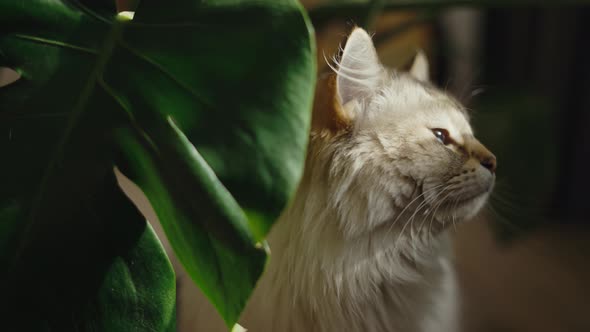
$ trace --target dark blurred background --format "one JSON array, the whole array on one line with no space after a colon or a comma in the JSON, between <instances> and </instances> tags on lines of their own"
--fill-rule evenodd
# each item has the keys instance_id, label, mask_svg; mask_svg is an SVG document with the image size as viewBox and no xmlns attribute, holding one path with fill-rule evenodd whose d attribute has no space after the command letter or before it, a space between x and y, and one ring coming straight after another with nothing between
<instances>
[{"instance_id":1,"label":"dark blurred background","mask_svg":"<svg viewBox=\"0 0 590 332\"><path fill-rule=\"evenodd\" d=\"M391 9L383 2L375 1L373 7L349 6L337 1L311 1L302 1L309 11L316 29L320 72L327 70L323 54L330 56L355 24L372 31L382 61L389 66L402 67L410 63L417 48L425 49L431 61L433 79L439 86L459 98L470 110L476 134L498 157L498 183L488 208L474 221L458 227L455 237L456 259L463 295L464 327L466 332L525 331L590 331L590 201L587 192L590 187L590 66L590 6L558 5L546 7L540 2L535 6L442 7Z\"/></svg>"}]
</instances>

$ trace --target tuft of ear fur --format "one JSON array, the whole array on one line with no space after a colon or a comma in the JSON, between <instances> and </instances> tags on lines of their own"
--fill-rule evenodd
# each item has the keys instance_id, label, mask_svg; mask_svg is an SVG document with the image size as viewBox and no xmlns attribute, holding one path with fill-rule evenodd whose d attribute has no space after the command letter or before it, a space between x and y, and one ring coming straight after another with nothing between
<instances>
[{"instance_id":1,"label":"tuft of ear fur","mask_svg":"<svg viewBox=\"0 0 590 332\"><path fill-rule=\"evenodd\" d=\"M409 71L409 73L417 79L424 82L429 82L429 65L428 60L425 54L422 50L418 50L418 51L415 57L412 65Z\"/></svg>"},{"instance_id":2,"label":"tuft of ear fur","mask_svg":"<svg viewBox=\"0 0 590 332\"><path fill-rule=\"evenodd\" d=\"M337 63L337 69L335 70L337 75L337 91L341 104L345 105L354 100L361 100L370 96L379 86L381 81L383 68L379 61L376 50L374 46L371 38L365 30L357 27L352 32L348 38L340 59Z\"/></svg>"},{"instance_id":3,"label":"tuft of ear fur","mask_svg":"<svg viewBox=\"0 0 590 332\"><path fill-rule=\"evenodd\" d=\"M320 77L317 82L312 117L312 131L317 133L322 132L337 133L350 127L352 123L352 118L350 114L346 112L345 108L341 104L338 98L336 88L336 75L332 73L326 77Z\"/></svg>"}]
</instances>

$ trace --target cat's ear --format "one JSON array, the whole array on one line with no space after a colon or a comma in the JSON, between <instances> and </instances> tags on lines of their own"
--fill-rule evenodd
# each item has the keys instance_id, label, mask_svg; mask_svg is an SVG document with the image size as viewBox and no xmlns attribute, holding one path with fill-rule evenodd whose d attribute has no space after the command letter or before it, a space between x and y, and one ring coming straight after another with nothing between
<instances>
[{"instance_id":1,"label":"cat's ear","mask_svg":"<svg viewBox=\"0 0 590 332\"><path fill-rule=\"evenodd\" d=\"M370 96L379 86L383 70L378 58L377 53L371 38L363 28L355 28L349 36L343 51L336 70L337 78L337 90L338 96L343 106L354 100L359 100Z\"/></svg>"},{"instance_id":2,"label":"cat's ear","mask_svg":"<svg viewBox=\"0 0 590 332\"><path fill-rule=\"evenodd\" d=\"M424 82L429 82L429 65L428 60L425 54L422 50L418 50L418 51L415 57L412 65L409 71L409 73L417 79Z\"/></svg>"}]
</instances>

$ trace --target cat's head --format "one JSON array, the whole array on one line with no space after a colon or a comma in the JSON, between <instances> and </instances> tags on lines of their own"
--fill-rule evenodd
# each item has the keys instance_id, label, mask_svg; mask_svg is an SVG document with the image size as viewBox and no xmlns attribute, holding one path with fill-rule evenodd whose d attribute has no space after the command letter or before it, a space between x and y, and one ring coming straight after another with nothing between
<instances>
[{"instance_id":1,"label":"cat's head","mask_svg":"<svg viewBox=\"0 0 590 332\"><path fill-rule=\"evenodd\" d=\"M333 98L315 107L312 134L312 152L322 158L327 169L329 203L340 213L341 226L351 237L380 227L416 228L418 224L430 223L430 228L441 229L443 225L468 219L477 213L485 203L495 182L496 157L475 138L465 110L456 100L429 83L428 62L422 53L418 54L409 72L392 71L382 67L370 37L363 29L356 28L349 37L335 68L335 76L332 81Z\"/></svg>"}]
</instances>

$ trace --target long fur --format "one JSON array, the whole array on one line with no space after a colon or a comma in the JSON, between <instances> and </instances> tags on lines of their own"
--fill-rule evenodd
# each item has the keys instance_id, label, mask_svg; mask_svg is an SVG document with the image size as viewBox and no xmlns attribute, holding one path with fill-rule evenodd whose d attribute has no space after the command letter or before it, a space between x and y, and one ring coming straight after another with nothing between
<instances>
[{"instance_id":1,"label":"long fur","mask_svg":"<svg viewBox=\"0 0 590 332\"><path fill-rule=\"evenodd\" d=\"M370 37L362 29L356 29L351 35L336 66L336 85L333 90L336 103L322 102L323 112L333 112L318 118L311 134L304 175L294 199L277 222L268 237L271 253L270 262L240 319L240 324L250 331L387 331L396 332L457 331L458 293L450 256L450 248L446 228L471 217L485 202L494 182L495 158L474 136L463 108L454 99L425 82L427 63L420 63L419 77L386 69L379 63ZM196 331L220 331L224 328L211 309L204 301L189 313ZM449 132L448 140L440 141L433 133L437 127Z\"/></svg>"}]
</instances>

